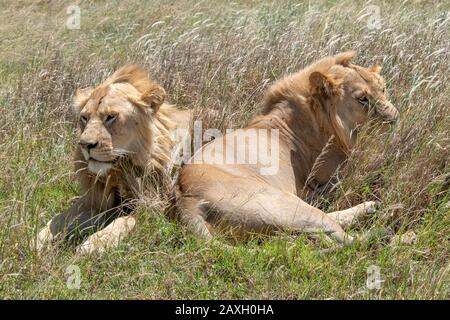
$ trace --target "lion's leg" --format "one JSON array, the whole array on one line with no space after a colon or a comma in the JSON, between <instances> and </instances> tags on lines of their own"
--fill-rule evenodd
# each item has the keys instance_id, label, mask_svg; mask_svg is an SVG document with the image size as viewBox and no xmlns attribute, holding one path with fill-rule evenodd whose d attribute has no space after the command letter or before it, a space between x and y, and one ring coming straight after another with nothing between
<instances>
[{"instance_id":1,"label":"lion's leg","mask_svg":"<svg viewBox=\"0 0 450 320\"><path fill-rule=\"evenodd\" d=\"M38 252L42 251L45 246L63 235L70 238L72 236L86 234L91 230L98 227L103 219L90 212L81 212L74 216L71 215L69 211L59 214L50 220L45 227L40 230L36 238L36 241L32 243L32 248L35 247Z\"/></svg>"},{"instance_id":2,"label":"lion's leg","mask_svg":"<svg viewBox=\"0 0 450 320\"><path fill-rule=\"evenodd\" d=\"M79 209L76 202L66 211L55 216L47 223L45 227L40 230L36 238L35 242L32 243L32 247L35 247L38 252L42 251L43 248L50 242L54 240L64 233L73 229L74 224L73 222L81 220L88 221L93 216L91 212L81 211ZM76 225L80 225L77 222Z\"/></svg>"},{"instance_id":3,"label":"lion's leg","mask_svg":"<svg viewBox=\"0 0 450 320\"><path fill-rule=\"evenodd\" d=\"M214 239L208 228L208 225L205 219L205 215L200 207L200 202L196 198L190 197L181 197L178 200L177 206L180 211L178 215L178 219L192 232L198 236L207 240Z\"/></svg>"},{"instance_id":4,"label":"lion's leg","mask_svg":"<svg viewBox=\"0 0 450 320\"><path fill-rule=\"evenodd\" d=\"M135 226L136 222L135 218L132 216L124 216L116 219L108 225L103 229L89 236L77 249L77 253L82 254L90 254L94 252L99 252L101 253L110 248L117 247L122 240L132 231Z\"/></svg>"},{"instance_id":5,"label":"lion's leg","mask_svg":"<svg viewBox=\"0 0 450 320\"><path fill-rule=\"evenodd\" d=\"M280 230L291 232L304 232L314 234L323 232L330 237L341 243L350 243L354 240L350 235L346 234L338 223L319 209L311 206L293 194L283 191L261 182L229 176L227 180L223 180L220 184L215 181L208 181L203 180L201 188L197 189L202 192L196 197L198 202L202 204L202 209L205 220L213 225L228 226L239 229L244 232L257 233L265 233ZM186 209L184 214L189 214ZM188 191L187 186L183 188ZM196 186L192 185L195 191Z\"/></svg>"},{"instance_id":6,"label":"lion's leg","mask_svg":"<svg viewBox=\"0 0 450 320\"><path fill-rule=\"evenodd\" d=\"M38 234L35 242L32 243L32 248L35 248L39 252L50 242L63 235L65 237L70 239L73 237L82 237L93 232L118 216L119 211L115 210L111 210L103 213L99 213L95 210L83 208L77 201L65 212L59 214L52 218Z\"/></svg>"},{"instance_id":7,"label":"lion's leg","mask_svg":"<svg viewBox=\"0 0 450 320\"><path fill-rule=\"evenodd\" d=\"M319 209L311 206L293 194L277 190L269 190L273 188L265 188L263 190L250 195L247 203L241 205L243 212L251 222L249 223L257 225L260 224L264 227L274 230L280 230L290 232L303 232L315 235L322 232L331 238L341 243L349 244L354 240L351 236L344 232L340 225ZM231 199L231 203L235 202Z\"/></svg>"},{"instance_id":8,"label":"lion's leg","mask_svg":"<svg viewBox=\"0 0 450 320\"><path fill-rule=\"evenodd\" d=\"M211 226L205 219L205 214L202 209L202 201L200 201L194 197L187 197L179 196L177 203L176 210L178 210L177 217L180 222L185 226L193 233L200 238L209 241L214 244L225 250L232 250L232 246L229 245L221 241L218 241L213 235L210 230Z\"/></svg>"},{"instance_id":9,"label":"lion's leg","mask_svg":"<svg viewBox=\"0 0 450 320\"><path fill-rule=\"evenodd\" d=\"M377 203L374 201L368 201L358 205L344 210L332 212L327 214L330 217L338 222L342 228L347 228L355 224L360 218L373 213L376 211Z\"/></svg>"}]
</instances>

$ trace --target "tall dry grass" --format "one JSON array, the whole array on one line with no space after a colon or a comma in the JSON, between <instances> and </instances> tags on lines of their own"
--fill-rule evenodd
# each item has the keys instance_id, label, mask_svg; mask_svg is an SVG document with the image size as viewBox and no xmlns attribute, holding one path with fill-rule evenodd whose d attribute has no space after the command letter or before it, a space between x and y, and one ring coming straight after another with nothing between
<instances>
[{"instance_id":1,"label":"tall dry grass","mask_svg":"<svg viewBox=\"0 0 450 320\"><path fill-rule=\"evenodd\" d=\"M220 1L151 1L81 1L81 30L68 30L65 25L69 1L25 1L1 1L0 50L0 297L52 297L170 297L207 298L228 297L329 298L387 297L444 298L448 293L449 109L449 4L439 1L367 2L361 1L275 2L247 1L228 3ZM392 128L384 129L371 125L363 128L358 145L325 194L315 196L314 203L328 210L344 208L368 200L378 199L381 203L380 211L359 228L376 234L371 242L324 257L316 256L306 239L268 241L265 253L250 254L247 250L259 246L251 243L239 246L235 255L206 247L160 216L157 208L140 211L142 226L120 249L105 256L85 259L73 255L73 248L55 249L39 259L28 247L30 239L47 220L65 208L76 193L77 186L70 175L75 123L70 108L74 88L97 84L121 64L135 62L145 65L168 92L169 101L183 108L212 108L220 115L206 121L203 126L223 129L244 126L258 111L264 91L273 81L302 68L316 59L345 50L357 50L357 64L381 63L391 100L401 113L400 121ZM80 291L70 291L65 286L65 267L72 262L81 265L90 277ZM367 264L381 264L386 279L383 289L373 292L362 290ZM402 233L413 229L418 235L417 245L397 250L389 246L385 234ZM366 7L374 4L380 7L381 29L368 29Z\"/></svg>"}]
</instances>

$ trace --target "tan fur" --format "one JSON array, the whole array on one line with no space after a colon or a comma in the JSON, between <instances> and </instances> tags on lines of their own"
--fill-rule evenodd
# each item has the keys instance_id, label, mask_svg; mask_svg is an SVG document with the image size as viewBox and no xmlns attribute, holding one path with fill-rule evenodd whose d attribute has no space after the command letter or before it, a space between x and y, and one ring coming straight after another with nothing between
<instances>
[{"instance_id":1,"label":"tan fur","mask_svg":"<svg viewBox=\"0 0 450 320\"><path fill-rule=\"evenodd\" d=\"M118 70L95 89L91 88L77 90L74 99L74 109L79 121L79 136L80 142L75 151L75 171L80 184L80 197L68 211L55 217L42 232L42 236L38 236L38 242L49 241L62 232L72 233L76 228L83 230L97 227L113 220L120 215L129 213L133 206L132 200L137 199L142 191L142 178L146 179L144 188L149 187L160 189L164 193L168 192L170 178L168 170L171 166L171 154L173 146L172 133L176 128L189 128L191 117L190 111L178 110L173 106L164 102L166 94L163 88L149 78L147 74L141 67L134 65L126 65ZM90 241L84 252L96 251L91 246L97 242ZM110 226L104 233L111 229L112 237L122 234ZM43 244L37 243L38 248L42 248Z\"/></svg>"},{"instance_id":2,"label":"tan fur","mask_svg":"<svg viewBox=\"0 0 450 320\"><path fill-rule=\"evenodd\" d=\"M379 67L367 69L350 63L355 52L347 52L322 59L299 72L278 81L268 89L264 99L264 106L261 114L253 119L247 127L232 133L234 137L242 137L258 129L279 129L279 171L273 175L261 175L259 170L263 164L233 164L195 163L184 166L181 171L178 183L177 204L181 220L195 232L209 238L218 230L233 229L233 234L266 233L278 230L301 231L313 233L322 231L340 242L351 242L352 238L341 229L347 227L353 219L372 210L374 203L366 203L340 214L336 212L328 215L301 200L304 191L325 184L351 151L356 139L357 128L372 117L392 121L398 117L398 112L387 99L384 93L384 80L378 75ZM226 137L214 140L200 151L207 155L214 147L222 146L222 151L229 147ZM239 153L250 150L252 145L240 146ZM371 102L366 104L365 97Z\"/></svg>"},{"instance_id":3,"label":"tan fur","mask_svg":"<svg viewBox=\"0 0 450 320\"><path fill-rule=\"evenodd\" d=\"M106 204L110 193L119 192L122 198L134 198L136 190L132 182L134 177L129 174L133 172L129 167L128 159L139 171L145 171L147 175L151 175L163 183L165 179L165 166L170 160L173 143L171 139L171 131L176 127L172 119L179 110L168 104L164 103L165 92L160 86L149 79L146 72L141 68L135 65L126 65L117 71L103 83L94 90L87 99L80 99L75 101L75 106L81 112L86 105L88 100L92 100L98 105L101 99L108 95L111 87L117 84L124 84L133 86L136 90L131 91L128 87L119 88L118 93L124 95L135 107L136 115L134 119L137 125L133 132L126 131L126 139L133 139L133 149L124 163L119 159L107 176L99 176L89 172L80 147L77 148L75 156L75 167L81 186L81 194L90 193L90 198L86 200L90 203ZM110 206L106 206L97 209L105 210ZM94 130L93 135L102 136ZM114 130L112 136L114 141Z\"/></svg>"}]
</instances>

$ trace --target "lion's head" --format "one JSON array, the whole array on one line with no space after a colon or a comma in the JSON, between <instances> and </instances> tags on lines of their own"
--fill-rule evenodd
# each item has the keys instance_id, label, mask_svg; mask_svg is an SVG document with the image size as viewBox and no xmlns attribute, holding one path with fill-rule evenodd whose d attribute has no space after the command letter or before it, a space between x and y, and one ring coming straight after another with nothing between
<instances>
[{"instance_id":1,"label":"lion's head","mask_svg":"<svg viewBox=\"0 0 450 320\"><path fill-rule=\"evenodd\" d=\"M352 148L355 129L370 119L380 119L384 121L391 122L397 119L399 115L398 111L387 98L385 81L380 74L381 66L375 65L366 68L350 63L355 54L351 51L324 58L295 74L275 83L268 91L265 98L265 108L262 114L267 114L283 101L296 106L306 105L309 113L314 114L314 123L319 123L324 131L338 139L337 143L345 153ZM305 132L302 128L313 124L305 122L307 117L302 116L294 125L299 127L300 131Z\"/></svg>"},{"instance_id":2,"label":"lion's head","mask_svg":"<svg viewBox=\"0 0 450 320\"><path fill-rule=\"evenodd\" d=\"M312 95L320 99L330 99L329 104L334 105L339 115L349 121L358 124L365 122L370 115L377 116L386 121L392 121L396 120L398 116L398 112L393 106L387 98L385 81L380 75L381 66L375 65L366 68L350 63L355 52L347 52L334 56L335 64L325 71L314 71L309 75L309 79L311 87Z\"/></svg>"},{"instance_id":3,"label":"lion's head","mask_svg":"<svg viewBox=\"0 0 450 320\"><path fill-rule=\"evenodd\" d=\"M128 157L135 166L145 167L150 163L157 164L170 154L170 140L161 138L170 136L167 132L170 126L170 120L165 116L168 106L166 105L162 108L166 95L164 89L150 79L143 69L135 65L126 65L118 70L98 87L77 90L74 99L74 104L79 123L79 144L77 152L82 155L89 171L95 175L102 176L106 174L124 157Z\"/></svg>"},{"instance_id":4,"label":"lion's head","mask_svg":"<svg viewBox=\"0 0 450 320\"><path fill-rule=\"evenodd\" d=\"M373 65L367 68L352 64L351 61L355 53L353 52L347 52L334 56L334 64L325 70L314 70L314 66L309 76L310 90L311 97L316 103L326 109L330 119L330 124L335 128L335 133L338 137L344 149L349 149L353 143L350 139L352 138L351 132L359 126L372 118L388 122L392 122L398 119L399 114L397 110L387 98L386 85L384 79L380 76L381 67L378 65Z\"/></svg>"}]
</instances>

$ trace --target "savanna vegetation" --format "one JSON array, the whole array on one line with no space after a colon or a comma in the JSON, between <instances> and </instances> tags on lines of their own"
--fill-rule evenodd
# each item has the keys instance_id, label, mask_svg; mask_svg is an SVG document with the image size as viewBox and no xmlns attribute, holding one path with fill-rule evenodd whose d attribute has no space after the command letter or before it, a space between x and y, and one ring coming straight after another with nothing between
<instances>
[{"instance_id":1,"label":"savanna vegetation","mask_svg":"<svg viewBox=\"0 0 450 320\"><path fill-rule=\"evenodd\" d=\"M306 299L448 299L449 290L449 158L449 42L450 4L446 1L238 1L49 1L0 0L0 299L50 298L213 299L255 298ZM135 62L144 65L168 92L168 101L182 108L210 108L217 111L217 116L204 122L202 126L222 129L241 127L257 114L266 88L275 80L298 70L319 58L347 50L357 50L356 64L366 65L381 63L391 100L400 112L400 121L386 128L371 124L362 129L357 146L327 192L310 200L327 211L343 209L367 200L380 200L380 209L351 232L368 234L365 240L346 247L323 250L317 243L303 236L282 235L239 243L230 250L198 239L180 225L165 218L162 212L166 202L156 196L143 199L139 205L137 229L120 246L101 255L79 256L71 244L54 245L39 256L30 247L31 240L50 218L68 207L78 188L72 174L72 155L76 141L76 121L71 110L72 96L76 88L97 84L124 63ZM67 286L74 266L80 269L81 281L78 290ZM80 29L71 29L70 15L77 12L67 8L76 4L80 10ZM374 268L380 272L380 286L366 286Z\"/></svg>"}]
</instances>

